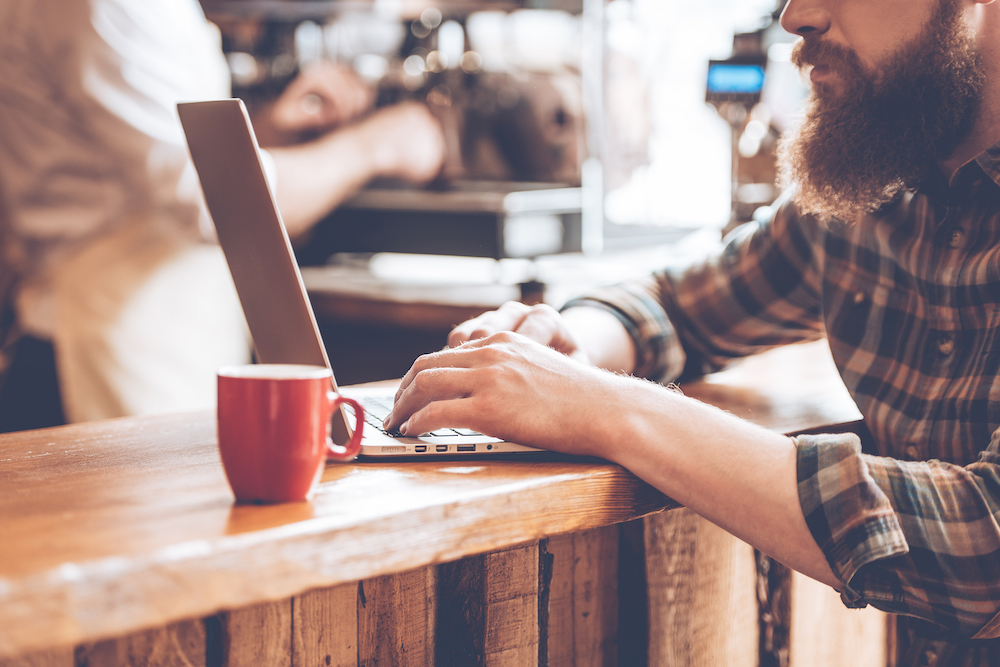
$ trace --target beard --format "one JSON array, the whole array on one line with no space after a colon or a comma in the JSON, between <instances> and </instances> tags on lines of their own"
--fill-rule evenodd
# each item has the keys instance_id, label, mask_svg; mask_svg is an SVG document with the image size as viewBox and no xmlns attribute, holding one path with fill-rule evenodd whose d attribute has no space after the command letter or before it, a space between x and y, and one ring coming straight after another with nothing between
<instances>
[{"instance_id":1,"label":"beard","mask_svg":"<svg viewBox=\"0 0 1000 667\"><path fill-rule=\"evenodd\" d=\"M950 156L971 131L981 100L985 76L977 49L962 24L959 1L941 0L935 14L920 35L869 73L852 50L815 39L803 39L793 51L793 63L800 68L819 64L829 66L843 84L838 92L821 82L814 84L801 125L781 140L777 149L780 185L796 187L795 201L800 211L827 221L835 219L851 222L893 200L901 191L915 187L936 165L936 161Z\"/></svg>"}]
</instances>

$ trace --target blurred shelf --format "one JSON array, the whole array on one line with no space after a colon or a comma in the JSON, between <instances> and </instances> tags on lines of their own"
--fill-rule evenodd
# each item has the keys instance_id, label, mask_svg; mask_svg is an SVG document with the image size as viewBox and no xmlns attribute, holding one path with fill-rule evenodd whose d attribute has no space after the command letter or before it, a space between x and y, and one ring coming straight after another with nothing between
<instances>
[{"instance_id":1,"label":"blurred shelf","mask_svg":"<svg viewBox=\"0 0 1000 667\"><path fill-rule=\"evenodd\" d=\"M301 265L322 265L335 253L392 252L501 258L533 256L581 251L582 188L539 183L465 181L455 183L445 190L385 187L371 187L360 192L315 226L308 242L295 250Z\"/></svg>"},{"instance_id":2,"label":"blurred shelf","mask_svg":"<svg viewBox=\"0 0 1000 667\"><path fill-rule=\"evenodd\" d=\"M281 21L323 20L336 15L348 12L367 12L378 11L374 1L358 0L201 0L202 7L209 18L215 17L232 19L249 18L260 18ZM445 18L465 16L477 11L512 11L529 8L538 9L560 9L578 14L583 5L571 0L546 3L489 0L484 2L468 1L449 1L431 3L440 10ZM405 9L405 4L400 4L400 10Z\"/></svg>"},{"instance_id":3,"label":"blurred shelf","mask_svg":"<svg viewBox=\"0 0 1000 667\"><path fill-rule=\"evenodd\" d=\"M346 208L365 210L422 211L445 212L479 212L502 213L508 215L545 212L550 213L580 212L582 204L582 188L564 186L559 184L504 182L468 181L456 184L456 187L445 190L370 187L363 190L342 205Z\"/></svg>"}]
</instances>

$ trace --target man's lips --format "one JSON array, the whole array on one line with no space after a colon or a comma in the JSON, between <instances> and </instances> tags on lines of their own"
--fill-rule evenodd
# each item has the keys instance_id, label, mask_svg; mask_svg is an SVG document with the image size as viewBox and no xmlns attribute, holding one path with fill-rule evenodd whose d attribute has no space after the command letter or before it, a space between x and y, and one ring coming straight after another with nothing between
<instances>
[{"instance_id":1,"label":"man's lips","mask_svg":"<svg viewBox=\"0 0 1000 667\"><path fill-rule=\"evenodd\" d=\"M824 82L830 79L833 73L831 69L828 65L814 65L810 72L810 80L814 83Z\"/></svg>"}]
</instances>

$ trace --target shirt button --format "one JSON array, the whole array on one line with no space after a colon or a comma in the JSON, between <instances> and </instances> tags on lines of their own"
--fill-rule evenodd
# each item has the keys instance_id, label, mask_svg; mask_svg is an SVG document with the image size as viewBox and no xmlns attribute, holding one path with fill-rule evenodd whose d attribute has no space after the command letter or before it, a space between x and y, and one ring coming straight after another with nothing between
<instances>
[{"instance_id":1,"label":"shirt button","mask_svg":"<svg viewBox=\"0 0 1000 667\"><path fill-rule=\"evenodd\" d=\"M965 236L964 232L960 229L956 229L951 232L949 243L950 247L954 249L960 248L965 242Z\"/></svg>"},{"instance_id":2,"label":"shirt button","mask_svg":"<svg viewBox=\"0 0 1000 667\"><path fill-rule=\"evenodd\" d=\"M920 460L920 452L918 447L914 444L909 444L905 449L905 455L907 459L911 461L915 461Z\"/></svg>"},{"instance_id":3,"label":"shirt button","mask_svg":"<svg viewBox=\"0 0 1000 667\"><path fill-rule=\"evenodd\" d=\"M942 337L938 342L938 349L941 354L947 356L953 353L955 348L955 344L954 340L950 337Z\"/></svg>"},{"instance_id":4,"label":"shirt button","mask_svg":"<svg viewBox=\"0 0 1000 667\"><path fill-rule=\"evenodd\" d=\"M853 301L855 305L860 305L865 299L865 293L862 291L857 291L853 296Z\"/></svg>"}]
</instances>

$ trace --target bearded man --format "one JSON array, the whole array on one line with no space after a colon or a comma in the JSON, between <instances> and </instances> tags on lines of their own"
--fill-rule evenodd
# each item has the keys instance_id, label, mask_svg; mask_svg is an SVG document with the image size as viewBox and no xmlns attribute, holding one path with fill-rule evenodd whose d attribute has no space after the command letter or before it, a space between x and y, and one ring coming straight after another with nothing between
<instances>
[{"instance_id":1,"label":"bearded man","mask_svg":"<svg viewBox=\"0 0 1000 667\"><path fill-rule=\"evenodd\" d=\"M386 426L411 434L458 426L558 451L599 456L621 464L668 495L785 564L837 589L848 606L872 605L899 615L899 664L1000 665L1000 563L1000 49L1000 3L993 0L790 0L781 17L783 28L801 37L794 60L810 73L813 90L804 124L781 149L782 172L790 187L771 220L734 231L720 255L703 264L600 290L571 302L558 314L550 308L510 304L457 327L448 340L453 348L418 359L403 381ZM826 337L842 376L864 416L877 456L865 455L855 434L783 436L768 432L635 375L667 383L680 376L720 370L733 360L779 345Z\"/></svg>"}]
</instances>

